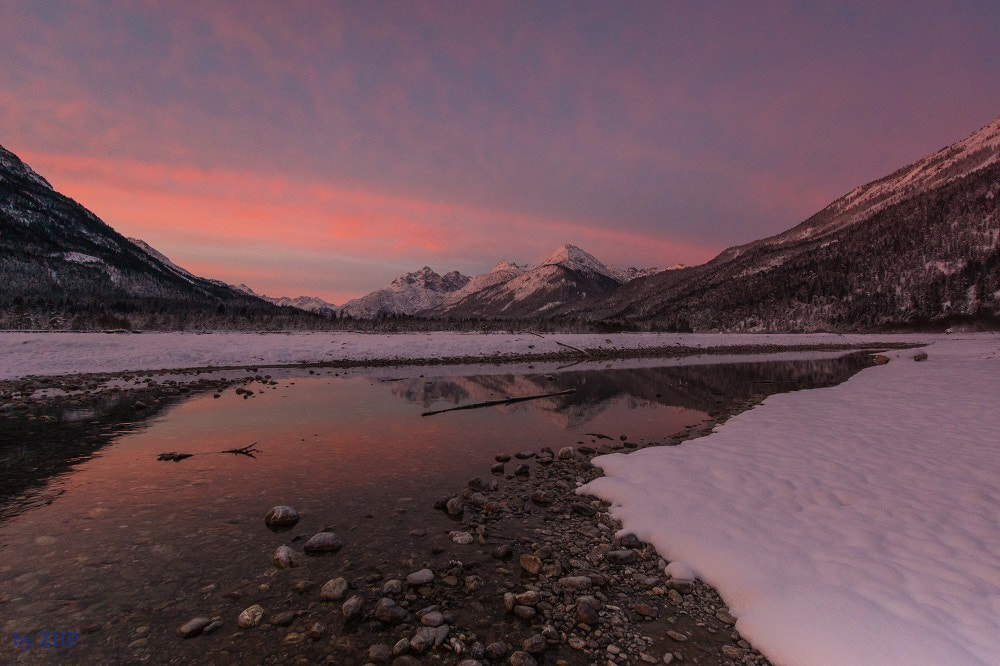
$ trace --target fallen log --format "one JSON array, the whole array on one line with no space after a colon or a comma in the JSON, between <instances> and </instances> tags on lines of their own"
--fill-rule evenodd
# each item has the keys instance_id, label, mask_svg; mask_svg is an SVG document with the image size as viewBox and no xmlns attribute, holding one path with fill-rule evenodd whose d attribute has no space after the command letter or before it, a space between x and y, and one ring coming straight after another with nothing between
<instances>
[{"instance_id":1,"label":"fallen log","mask_svg":"<svg viewBox=\"0 0 1000 666\"><path fill-rule=\"evenodd\" d=\"M182 460L196 455L225 454L244 455L253 458L257 457L253 454L261 452L254 447L258 442L254 442L246 446L233 448L222 451L212 452L187 453L175 452L160 453L156 460L178 462Z\"/></svg>"},{"instance_id":2,"label":"fallen log","mask_svg":"<svg viewBox=\"0 0 1000 666\"><path fill-rule=\"evenodd\" d=\"M575 393L576 389L569 389L563 391L534 395L509 398L475 403L439 410L435 410L422 413L421 416L429 416L446 412L512 404L520 402Z\"/></svg>"}]
</instances>

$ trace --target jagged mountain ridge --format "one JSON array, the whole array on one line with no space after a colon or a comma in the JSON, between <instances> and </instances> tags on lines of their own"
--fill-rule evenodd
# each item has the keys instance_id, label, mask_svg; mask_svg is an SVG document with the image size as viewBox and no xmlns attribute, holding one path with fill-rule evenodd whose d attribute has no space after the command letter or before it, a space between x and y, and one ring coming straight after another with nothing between
<instances>
[{"instance_id":1,"label":"jagged mountain ridge","mask_svg":"<svg viewBox=\"0 0 1000 666\"><path fill-rule=\"evenodd\" d=\"M442 277L427 267L395 279L390 286L349 302L337 310L340 314L360 318L370 318L395 314L417 315L424 317L481 318L526 318L556 314L582 300L607 294L619 285L635 277L655 273L658 269L617 269L606 266L592 255L574 245L566 244L556 249L533 269L501 259L489 272L470 278L454 271Z\"/></svg>"},{"instance_id":2,"label":"jagged mountain ridge","mask_svg":"<svg viewBox=\"0 0 1000 666\"><path fill-rule=\"evenodd\" d=\"M621 279L610 269L592 255L573 245L565 244L556 249L535 268L512 275L509 279L493 283L424 314L462 318L481 318L520 319L541 316L553 316L584 300L597 298L610 293L621 284Z\"/></svg>"},{"instance_id":3,"label":"jagged mountain ridge","mask_svg":"<svg viewBox=\"0 0 1000 666\"><path fill-rule=\"evenodd\" d=\"M197 277L177 266L144 243L131 242L78 203L54 190L50 184L11 152L0 146L0 284L0 328L120 328L125 327L166 328L212 326L222 328L251 320L296 318L295 316L222 283Z\"/></svg>"},{"instance_id":4,"label":"jagged mountain ridge","mask_svg":"<svg viewBox=\"0 0 1000 666\"><path fill-rule=\"evenodd\" d=\"M869 184L856 188L802 223L779 235L728 249L704 265L664 273L631 282L598 303L589 304L587 318L642 323L645 327L673 330L747 330L751 331L867 329L965 317L988 318L1000 315L1000 288L997 264L1000 221L997 208L1000 173L1000 117L967 138Z\"/></svg>"},{"instance_id":5,"label":"jagged mountain ridge","mask_svg":"<svg viewBox=\"0 0 1000 666\"><path fill-rule=\"evenodd\" d=\"M425 265L419 270L397 277L389 286L348 302L336 309L339 315L357 318L373 318L389 315L412 315L439 306L448 295L462 288L470 281L469 277L454 270L441 276Z\"/></svg>"}]
</instances>

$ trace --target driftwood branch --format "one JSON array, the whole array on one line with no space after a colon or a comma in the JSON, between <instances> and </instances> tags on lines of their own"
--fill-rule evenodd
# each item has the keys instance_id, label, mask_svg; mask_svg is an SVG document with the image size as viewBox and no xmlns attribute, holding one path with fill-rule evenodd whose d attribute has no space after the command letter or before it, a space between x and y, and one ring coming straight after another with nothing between
<instances>
[{"instance_id":1,"label":"driftwood branch","mask_svg":"<svg viewBox=\"0 0 1000 666\"><path fill-rule=\"evenodd\" d=\"M178 462L184 459L198 455L221 454L227 454L244 455L253 458L257 457L253 454L261 452L259 449L255 448L256 441L249 445L241 447L236 447L222 451L214 452L185 453L179 452L172 452L162 453L158 455L157 460Z\"/></svg>"},{"instance_id":2,"label":"driftwood branch","mask_svg":"<svg viewBox=\"0 0 1000 666\"><path fill-rule=\"evenodd\" d=\"M590 356L589 352L579 348L558 341L554 341L557 345L571 349L580 353L586 356Z\"/></svg>"},{"instance_id":3,"label":"driftwood branch","mask_svg":"<svg viewBox=\"0 0 1000 666\"><path fill-rule=\"evenodd\" d=\"M531 400L564 395L575 393L576 389L570 389L562 391L528 396L516 397L499 400L495 400L469 404L446 409L430 411L422 413L421 416L429 416L442 413L460 410L464 410L495 406L506 405Z\"/></svg>"}]
</instances>

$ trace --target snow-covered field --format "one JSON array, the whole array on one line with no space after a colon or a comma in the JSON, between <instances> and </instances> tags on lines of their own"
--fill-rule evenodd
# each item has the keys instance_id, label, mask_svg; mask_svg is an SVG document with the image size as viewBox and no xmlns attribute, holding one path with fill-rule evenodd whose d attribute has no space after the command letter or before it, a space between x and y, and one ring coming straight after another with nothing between
<instances>
[{"instance_id":1,"label":"snow-covered field","mask_svg":"<svg viewBox=\"0 0 1000 666\"><path fill-rule=\"evenodd\" d=\"M934 338L926 335L906 335L876 336L820 334L811 335L620 334L550 334L541 338L530 334L425 333L385 334L322 332L257 334L251 333L221 333L205 334L172 332L132 334L78 333L30 333L4 332L0 334L0 381L24 376L230 366L273 365L316 362L437 359L441 358L490 359L507 356L567 351L559 343L580 348L627 349L676 346L697 347L735 347L751 345L771 345L854 344L860 342L921 342Z\"/></svg>"},{"instance_id":2,"label":"snow-covered field","mask_svg":"<svg viewBox=\"0 0 1000 666\"><path fill-rule=\"evenodd\" d=\"M762 405L723 424L712 435L674 448L653 448L596 458L605 475L580 490L614 502L611 510L628 531L654 544L678 577L698 576L720 591L738 621L738 630L777 665L943 665L1000 664L1000 370L1000 335L981 335L934 339L925 362L912 361L914 350L890 352L891 363L867 369L839 386L770 396Z\"/></svg>"}]
</instances>

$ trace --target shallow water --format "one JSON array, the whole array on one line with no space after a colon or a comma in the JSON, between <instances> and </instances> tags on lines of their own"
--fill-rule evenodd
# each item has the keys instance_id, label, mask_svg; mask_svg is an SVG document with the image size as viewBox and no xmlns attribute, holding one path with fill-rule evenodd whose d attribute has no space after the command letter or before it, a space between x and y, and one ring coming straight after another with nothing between
<instances>
[{"instance_id":1,"label":"shallow water","mask_svg":"<svg viewBox=\"0 0 1000 666\"><path fill-rule=\"evenodd\" d=\"M324 528L333 528L347 544L338 555L309 563L304 572L317 583L347 571L359 576L422 566L436 544L446 543L450 520L430 508L435 500L457 493L471 476L487 477L495 454L572 446L617 447L663 442L770 393L839 382L868 363L863 357L826 360L507 374L502 368L473 375L446 368L406 368L393 375L337 377L334 371L286 371L281 378L240 384L224 391L173 395L137 415L130 397L108 397L40 421L9 414L0 424L0 465L4 490L0 529L0 661L17 653L25 661L95 662L166 650L195 659L198 647L176 638L176 626L193 616L218 614L231 619L244 607L267 598L273 549L286 542L301 551L301 540ZM71 647L15 649L13 636L35 636L44 631L77 632L81 638ZM288 534L272 534L261 522L268 508L279 503L297 507L303 520ZM508 397L571 390L575 393L503 406L420 416L426 411ZM253 442L261 452L256 459L217 452ZM157 454L173 451L197 454L179 462L157 461ZM254 398L236 394L236 387L254 391Z\"/></svg>"}]
</instances>

